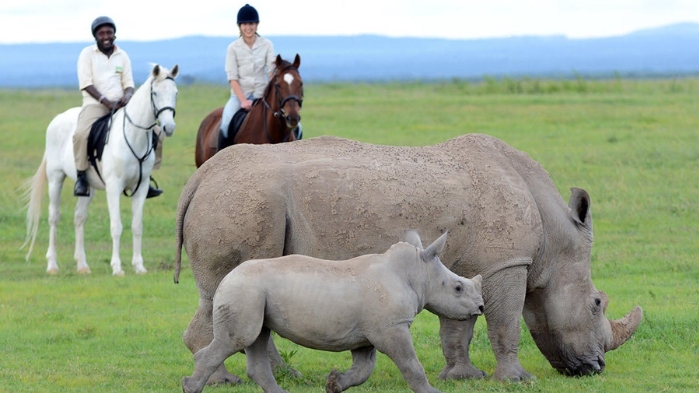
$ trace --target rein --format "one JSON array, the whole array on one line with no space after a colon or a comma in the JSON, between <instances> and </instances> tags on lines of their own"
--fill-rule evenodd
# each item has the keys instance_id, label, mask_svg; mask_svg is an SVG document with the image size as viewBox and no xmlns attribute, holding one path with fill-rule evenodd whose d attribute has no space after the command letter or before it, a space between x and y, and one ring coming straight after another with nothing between
<instances>
[{"instance_id":1,"label":"rein","mask_svg":"<svg viewBox=\"0 0 699 393\"><path fill-rule=\"evenodd\" d=\"M142 169L142 164L154 150L154 147L152 142L148 144L147 150L143 156L139 157L129 141L126 134L126 120L135 127L143 130L150 131L151 139L152 141L152 133L154 127L160 124L159 115L166 110L171 110L174 118L176 112L174 107L167 106L159 109L156 106L154 101L153 84L156 80L152 79L150 86L150 95L151 107L155 121L150 126L146 127L141 126L133 122L127 112L128 103L124 108L124 119L122 129L124 139L126 143L133 155L137 160L139 164L139 177L136 188L132 191L130 195L123 189L123 194L128 197L132 197L138 190L141 184L143 176ZM164 79L175 80L169 76Z\"/></svg>"}]
</instances>

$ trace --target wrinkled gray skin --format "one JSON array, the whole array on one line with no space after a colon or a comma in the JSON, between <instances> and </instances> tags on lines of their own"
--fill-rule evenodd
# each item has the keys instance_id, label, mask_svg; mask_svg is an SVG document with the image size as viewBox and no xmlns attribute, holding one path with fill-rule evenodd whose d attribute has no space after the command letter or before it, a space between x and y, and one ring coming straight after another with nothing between
<instances>
[{"instance_id":1,"label":"wrinkled gray skin","mask_svg":"<svg viewBox=\"0 0 699 393\"><path fill-rule=\"evenodd\" d=\"M565 204L546 171L529 156L492 137L480 134L467 134L430 147L404 147L373 145L332 137L320 137L279 145L239 145L222 151L195 172L183 190L178 207L175 281L179 273L181 245L186 249L200 294L199 307L183 338L193 354L212 341L212 299L218 283L232 269L245 260L300 254L326 259L345 259L386 250L405 228L415 228L425 238L436 238L448 229L450 238L441 259L449 269L464 278L482 274L488 336L497 361L494 379L517 381L534 378L519 363L520 319L522 315L538 347L554 368L567 375L584 375L604 371L604 352L617 348L631 336L643 316L639 306L620 320L608 320L604 314L608 299L591 282L590 257L593 238L589 195L582 189L573 188L569 203ZM476 317L466 322L440 318L440 335L446 363L440 378L481 378L486 374L472 365L468 353ZM223 366L211 377L210 382L237 381ZM282 362L271 340L268 348L275 364Z\"/></svg>"},{"instance_id":2,"label":"wrinkled gray skin","mask_svg":"<svg viewBox=\"0 0 699 393\"><path fill-rule=\"evenodd\" d=\"M326 392L338 393L366 382L374 368L377 349L392 359L414 392L434 393L439 391L430 386L423 368L417 358L409 329L416 314L425 309L445 318L464 320L482 314L481 275L470 280L452 273L439 260L438 253L443 251L446 241L446 232L424 251L418 234L411 232L407 243L398 243L382 254L372 254L341 261L332 261L297 255L247 261L226 275L218 287L213 300L214 341L195 354L194 375L182 379L183 392L200 393L210 376L231 355L244 349L247 360L247 374L268 393L284 392L275 381L266 347L272 331L302 346L328 351L351 351L354 361L349 371L342 373L333 370L326 379Z\"/></svg>"}]
</instances>

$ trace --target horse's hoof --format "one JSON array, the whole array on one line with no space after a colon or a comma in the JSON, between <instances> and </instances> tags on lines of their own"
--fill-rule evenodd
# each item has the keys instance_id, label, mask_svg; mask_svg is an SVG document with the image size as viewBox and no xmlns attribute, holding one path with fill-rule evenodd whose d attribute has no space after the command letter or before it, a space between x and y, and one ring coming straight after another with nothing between
<instances>
[{"instance_id":1,"label":"horse's hoof","mask_svg":"<svg viewBox=\"0 0 699 393\"><path fill-rule=\"evenodd\" d=\"M125 276L125 272L122 270L118 271L114 271L113 273L113 276L123 277Z\"/></svg>"},{"instance_id":2,"label":"horse's hoof","mask_svg":"<svg viewBox=\"0 0 699 393\"><path fill-rule=\"evenodd\" d=\"M147 273L147 269L141 267L139 268L134 268L135 273L139 275L142 275Z\"/></svg>"},{"instance_id":3,"label":"horse's hoof","mask_svg":"<svg viewBox=\"0 0 699 393\"><path fill-rule=\"evenodd\" d=\"M83 268L79 268L77 271L78 274L82 275L86 275L91 274L91 270L87 267Z\"/></svg>"},{"instance_id":4,"label":"horse's hoof","mask_svg":"<svg viewBox=\"0 0 699 393\"><path fill-rule=\"evenodd\" d=\"M57 275L58 273L58 269L56 268L49 268L51 269L47 269L47 274L52 275Z\"/></svg>"}]
</instances>

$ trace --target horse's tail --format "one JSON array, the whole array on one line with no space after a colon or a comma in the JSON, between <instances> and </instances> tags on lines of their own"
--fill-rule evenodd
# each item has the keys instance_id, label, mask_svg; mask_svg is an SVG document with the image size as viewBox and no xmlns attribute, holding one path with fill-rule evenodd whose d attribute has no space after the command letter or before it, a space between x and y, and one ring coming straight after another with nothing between
<instances>
[{"instance_id":1,"label":"horse's tail","mask_svg":"<svg viewBox=\"0 0 699 393\"><path fill-rule=\"evenodd\" d=\"M24 260L28 261L33 249L38 230L41 213L42 200L45 190L47 182L46 165L46 157L45 154L36 173L22 185L23 193L23 198L26 202L27 214L26 225L27 223L27 230L24 244L19 248L22 249L29 243L29 248Z\"/></svg>"},{"instance_id":2,"label":"horse's tail","mask_svg":"<svg viewBox=\"0 0 699 393\"><path fill-rule=\"evenodd\" d=\"M181 255L183 243L183 232L184 218L191 202L199 185L201 176L196 175L200 172L196 171L186 184L181 194L178 204L176 223L176 245L175 264L174 283L179 283L179 276L181 268L181 261L182 257Z\"/></svg>"}]
</instances>

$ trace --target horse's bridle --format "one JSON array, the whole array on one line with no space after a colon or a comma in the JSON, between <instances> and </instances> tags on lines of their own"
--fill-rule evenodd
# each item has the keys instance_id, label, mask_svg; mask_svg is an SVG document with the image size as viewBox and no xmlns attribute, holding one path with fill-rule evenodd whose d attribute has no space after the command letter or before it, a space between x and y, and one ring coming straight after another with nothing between
<instances>
[{"instance_id":1,"label":"horse's bridle","mask_svg":"<svg viewBox=\"0 0 699 393\"><path fill-rule=\"evenodd\" d=\"M281 99L280 88L278 81L279 76L288 71L299 71L296 67L291 66L277 72L274 81L275 94L279 105L279 110L272 113L280 122L287 116L284 112L284 105L291 100L298 102L300 108L303 103L303 98L300 98L296 95L291 95ZM264 127L267 139L271 143L273 143L270 136L268 126L267 127L266 115L263 114ZM262 101L266 110L273 110L265 98L263 97ZM286 142L289 137L288 134L282 142Z\"/></svg>"},{"instance_id":2,"label":"horse's bridle","mask_svg":"<svg viewBox=\"0 0 699 393\"><path fill-rule=\"evenodd\" d=\"M282 118L286 116L284 112L284 106L288 101L293 100L297 102L301 108L303 103L303 98L301 98L296 95L291 95L281 99L280 88L278 81L279 76L283 75L286 71L296 71L298 74L298 69L294 67L287 67L278 73L278 74L275 78L274 85L275 83L275 93L278 99L279 107L279 111L274 112L274 116L278 118Z\"/></svg>"},{"instance_id":3,"label":"horse's bridle","mask_svg":"<svg viewBox=\"0 0 699 393\"><path fill-rule=\"evenodd\" d=\"M124 111L125 117L131 124L140 129L149 130L159 124L159 115L163 112L170 109L173 113L173 118L175 117L176 111L174 107L168 106L158 109L155 104L154 100L153 83L156 81L153 79L150 86L150 96L151 106L155 120L154 123L147 127L144 127L134 123L128 114L124 106ZM164 79L174 81L174 78L169 76Z\"/></svg>"},{"instance_id":4,"label":"horse's bridle","mask_svg":"<svg viewBox=\"0 0 699 393\"><path fill-rule=\"evenodd\" d=\"M151 106L155 120L154 123L147 127L140 126L132 121L126 110L126 105L124 108L124 117L134 126L143 130L152 130L155 126L160 124L159 115L166 110L172 110L174 119L176 112L175 107L168 106L158 109L155 104L154 99L153 84L156 80L152 79L150 86L150 96ZM132 153L139 163L139 179L136 187L129 196L124 189L123 194L128 197L133 196L140 186L142 179L142 164L148 157L154 149L153 143L149 143L149 147L143 156L139 157L129 142L125 130L125 126L126 122L124 120L122 129L125 141ZM165 78L174 81L174 78L169 76Z\"/></svg>"}]
</instances>

